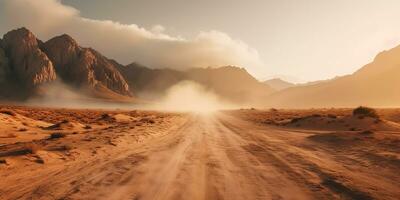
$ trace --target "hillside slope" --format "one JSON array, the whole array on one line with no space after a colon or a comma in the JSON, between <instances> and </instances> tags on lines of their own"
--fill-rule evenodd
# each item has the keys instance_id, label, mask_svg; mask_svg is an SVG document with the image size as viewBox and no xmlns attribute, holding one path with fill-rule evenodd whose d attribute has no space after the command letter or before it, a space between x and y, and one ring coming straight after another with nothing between
<instances>
[{"instance_id":1,"label":"hillside slope","mask_svg":"<svg viewBox=\"0 0 400 200\"><path fill-rule=\"evenodd\" d=\"M334 79L329 81L307 86L301 86L287 89L276 93L270 96L266 100L267 106L284 107L352 107L360 105L364 105L378 107L393 107L400 106L400 46L390 50L382 52L376 56L374 60L357 71L353 74Z\"/></svg>"}]
</instances>

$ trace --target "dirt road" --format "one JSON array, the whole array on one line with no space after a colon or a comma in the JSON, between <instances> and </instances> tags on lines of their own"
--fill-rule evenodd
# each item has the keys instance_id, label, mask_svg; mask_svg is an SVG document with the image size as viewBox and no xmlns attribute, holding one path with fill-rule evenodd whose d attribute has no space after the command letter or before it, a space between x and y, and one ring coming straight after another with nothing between
<instances>
[{"instance_id":1,"label":"dirt road","mask_svg":"<svg viewBox=\"0 0 400 200\"><path fill-rule=\"evenodd\" d=\"M7 175L5 180L16 184L11 186L1 183L3 199L23 198L31 199L341 199L395 199L400 196L399 169L398 163L385 167L369 164L354 152L348 152L311 142L306 138L313 133L283 130L271 127L258 125L221 113L207 115L197 114L188 116L188 120L180 127L170 130L161 136L147 140L122 151L112 151L93 159L81 160L67 164L61 168L57 166L39 169L34 172L26 172L26 177Z\"/></svg>"}]
</instances>

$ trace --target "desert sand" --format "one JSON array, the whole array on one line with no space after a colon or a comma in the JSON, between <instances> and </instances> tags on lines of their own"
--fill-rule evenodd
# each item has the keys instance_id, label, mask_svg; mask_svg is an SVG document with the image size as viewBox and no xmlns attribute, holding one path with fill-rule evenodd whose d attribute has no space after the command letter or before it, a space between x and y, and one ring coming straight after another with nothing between
<instances>
[{"instance_id":1,"label":"desert sand","mask_svg":"<svg viewBox=\"0 0 400 200\"><path fill-rule=\"evenodd\" d=\"M173 113L149 111L100 110L39 108L2 105L0 111L0 199L397 199L400 195L400 109L379 109L377 117L352 116L352 109L264 110L248 109L224 111L209 113Z\"/></svg>"}]
</instances>

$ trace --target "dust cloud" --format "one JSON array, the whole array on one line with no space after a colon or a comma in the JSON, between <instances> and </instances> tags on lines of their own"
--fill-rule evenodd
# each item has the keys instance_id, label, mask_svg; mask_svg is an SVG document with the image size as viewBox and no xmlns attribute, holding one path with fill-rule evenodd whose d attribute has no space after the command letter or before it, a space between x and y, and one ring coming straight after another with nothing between
<instances>
[{"instance_id":1,"label":"dust cloud","mask_svg":"<svg viewBox=\"0 0 400 200\"><path fill-rule=\"evenodd\" d=\"M178 83L173 86L168 90L166 95L161 100L161 101L153 105L153 108L157 110L171 111L186 112L192 112L205 113L212 112L217 110L234 108L235 106L233 104L220 100L216 94L197 83L192 81L183 81Z\"/></svg>"},{"instance_id":2,"label":"dust cloud","mask_svg":"<svg viewBox=\"0 0 400 200\"><path fill-rule=\"evenodd\" d=\"M212 91L197 83L192 81L183 81L171 86L163 96L159 97L155 100L144 103L133 102L129 103L123 103L112 101L114 100L101 99L90 96L84 88L75 88L67 85L60 81L56 81L49 84L41 86L39 90L39 94L29 99L23 104L28 106L49 107L85 109L121 109L128 110L132 109L143 110L154 110L172 112L185 112L208 113L223 109L232 109L238 107L233 104L222 100Z\"/></svg>"},{"instance_id":3,"label":"dust cloud","mask_svg":"<svg viewBox=\"0 0 400 200\"><path fill-rule=\"evenodd\" d=\"M54 82L40 86L38 89L38 94L31 98L27 100L25 104L30 106L49 107L72 108L118 108L118 105L109 103L102 102L101 100L88 96L83 88L76 88L69 86L61 81L56 80Z\"/></svg>"}]
</instances>

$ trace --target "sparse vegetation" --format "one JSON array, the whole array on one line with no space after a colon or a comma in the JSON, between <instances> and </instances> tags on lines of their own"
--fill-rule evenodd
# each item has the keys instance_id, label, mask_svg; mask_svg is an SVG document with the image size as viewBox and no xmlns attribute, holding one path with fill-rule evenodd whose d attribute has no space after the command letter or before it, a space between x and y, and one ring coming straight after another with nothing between
<instances>
[{"instance_id":1,"label":"sparse vegetation","mask_svg":"<svg viewBox=\"0 0 400 200\"><path fill-rule=\"evenodd\" d=\"M35 154L40 148L37 144L33 143L26 143L28 144L23 144L22 146L15 148L9 150L4 152L0 152L0 157L15 156L17 156L29 154Z\"/></svg>"},{"instance_id":2,"label":"sparse vegetation","mask_svg":"<svg viewBox=\"0 0 400 200\"><path fill-rule=\"evenodd\" d=\"M84 129L91 129L93 128L89 125L86 125L85 124Z\"/></svg>"},{"instance_id":3,"label":"sparse vegetation","mask_svg":"<svg viewBox=\"0 0 400 200\"><path fill-rule=\"evenodd\" d=\"M360 134L365 135L370 135L374 133L374 132L370 130L367 130L360 132Z\"/></svg>"},{"instance_id":4,"label":"sparse vegetation","mask_svg":"<svg viewBox=\"0 0 400 200\"><path fill-rule=\"evenodd\" d=\"M358 116L360 120L361 119L364 117L366 117L379 118L379 117L375 109L367 107L361 106L353 110L353 116Z\"/></svg>"},{"instance_id":5,"label":"sparse vegetation","mask_svg":"<svg viewBox=\"0 0 400 200\"><path fill-rule=\"evenodd\" d=\"M36 163L43 164L45 163L43 159L41 157L37 157L37 159L35 161Z\"/></svg>"},{"instance_id":6,"label":"sparse vegetation","mask_svg":"<svg viewBox=\"0 0 400 200\"><path fill-rule=\"evenodd\" d=\"M140 122L149 123L154 123L156 122L152 119L147 117L140 119Z\"/></svg>"},{"instance_id":7,"label":"sparse vegetation","mask_svg":"<svg viewBox=\"0 0 400 200\"><path fill-rule=\"evenodd\" d=\"M67 135L65 133L57 132L56 133L52 133L49 138L50 139L56 139L65 137Z\"/></svg>"},{"instance_id":8,"label":"sparse vegetation","mask_svg":"<svg viewBox=\"0 0 400 200\"><path fill-rule=\"evenodd\" d=\"M66 145L54 146L47 149L45 150L52 151L68 151L72 149L73 148L69 145L65 144Z\"/></svg>"},{"instance_id":9,"label":"sparse vegetation","mask_svg":"<svg viewBox=\"0 0 400 200\"><path fill-rule=\"evenodd\" d=\"M338 117L336 115L332 114L328 114L327 117L329 118L336 119Z\"/></svg>"},{"instance_id":10,"label":"sparse vegetation","mask_svg":"<svg viewBox=\"0 0 400 200\"><path fill-rule=\"evenodd\" d=\"M16 113L13 111L6 109L2 109L1 108L0 113L12 116L16 116Z\"/></svg>"},{"instance_id":11,"label":"sparse vegetation","mask_svg":"<svg viewBox=\"0 0 400 200\"><path fill-rule=\"evenodd\" d=\"M25 150L27 153L34 154L40 149L40 146L34 143L27 143L29 144L25 144L23 150Z\"/></svg>"}]
</instances>

